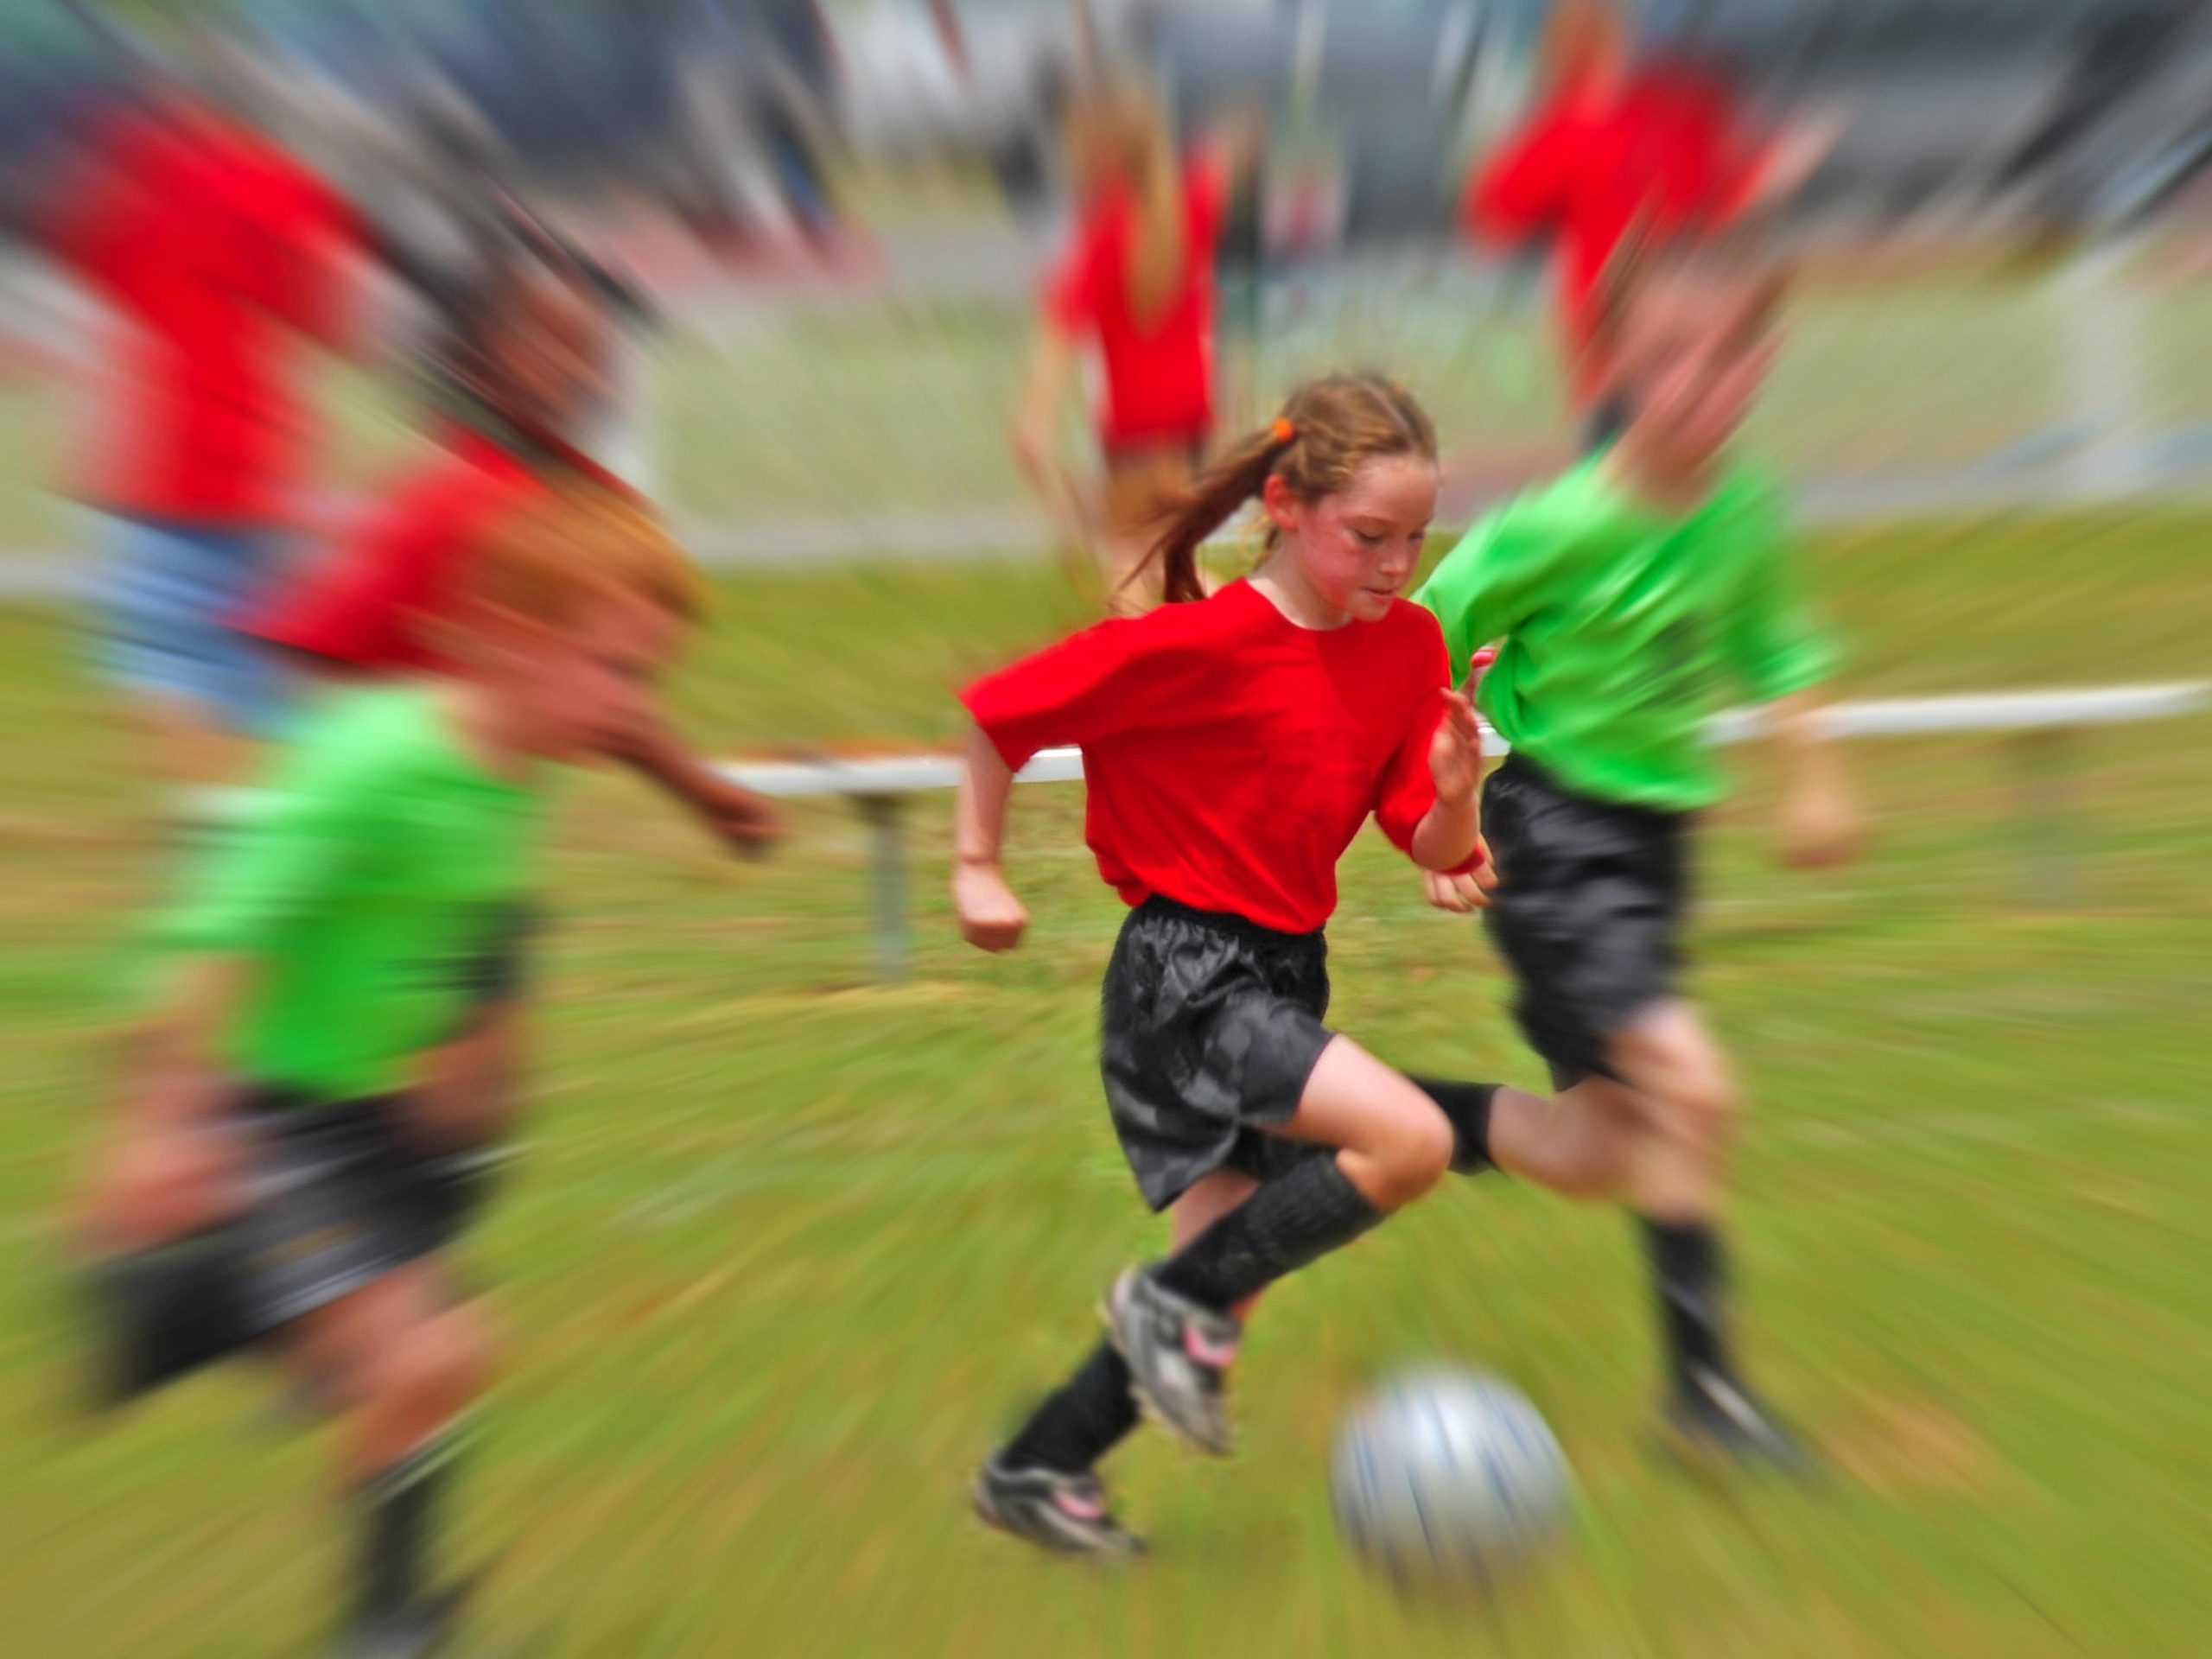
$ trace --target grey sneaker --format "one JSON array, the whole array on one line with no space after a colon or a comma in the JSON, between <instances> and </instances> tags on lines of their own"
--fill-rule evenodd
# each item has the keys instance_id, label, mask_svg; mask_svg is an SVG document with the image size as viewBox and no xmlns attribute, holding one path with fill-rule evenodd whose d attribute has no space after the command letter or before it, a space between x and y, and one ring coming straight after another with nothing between
<instances>
[{"instance_id":1,"label":"grey sneaker","mask_svg":"<svg viewBox=\"0 0 2212 1659\"><path fill-rule=\"evenodd\" d=\"M465 1587L435 1595L411 1608L353 1626L329 1655L327 1659L426 1659L451 1651L458 1637L460 1622L468 1592Z\"/></svg>"},{"instance_id":2,"label":"grey sneaker","mask_svg":"<svg viewBox=\"0 0 2212 1659\"><path fill-rule=\"evenodd\" d=\"M1151 1268L1131 1268L1120 1276L1109 1294L1105 1315L1111 1340L1132 1369L1136 1399L1144 1410L1198 1449L1214 1456L1228 1456L1233 1448L1233 1430L1227 1411L1226 1372L1236 1356L1242 1328L1235 1318L1200 1306L1158 1285Z\"/></svg>"},{"instance_id":3,"label":"grey sneaker","mask_svg":"<svg viewBox=\"0 0 2212 1659\"><path fill-rule=\"evenodd\" d=\"M1069 1475L1042 1468L1009 1468L995 1454L978 1472L973 1488L973 1503L981 1520L995 1529L1059 1554L1127 1558L1144 1554L1143 1540L1121 1525L1109 1511L1103 1484L1093 1472Z\"/></svg>"}]
</instances>

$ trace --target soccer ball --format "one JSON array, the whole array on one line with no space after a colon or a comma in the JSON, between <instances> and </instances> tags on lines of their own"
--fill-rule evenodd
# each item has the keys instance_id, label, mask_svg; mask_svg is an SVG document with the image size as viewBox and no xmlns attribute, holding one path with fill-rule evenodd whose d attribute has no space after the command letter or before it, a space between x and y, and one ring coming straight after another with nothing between
<instances>
[{"instance_id":1,"label":"soccer ball","mask_svg":"<svg viewBox=\"0 0 2212 1659\"><path fill-rule=\"evenodd\" d=\"M1339 1534L1353 1554L1404 1588L1482 1589L1541 1553L1565 1531L1572 1501L1573 1480L1564 1456L1543 1418L1520 1392L1493 1376L1461 1370L1428 1370L1391 1380L1352 1410L1339 1428L1332 1471L1333 1506Z\"/></svg>"}]
</instances>

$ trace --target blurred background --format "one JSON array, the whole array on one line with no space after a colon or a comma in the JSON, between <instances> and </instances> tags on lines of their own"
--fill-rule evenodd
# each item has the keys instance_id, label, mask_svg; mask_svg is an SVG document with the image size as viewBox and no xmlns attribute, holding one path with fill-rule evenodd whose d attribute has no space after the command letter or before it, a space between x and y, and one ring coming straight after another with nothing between
<instances>
[{"instance_id":1,"label":"blurred background","mask_svg":"<svg viewBox=\"0 0 2212 1659\"><path fill-rule=\"evenodd\" d=\"M1813 882L1772 868L1758 774L1712 826L1699 984L1742 1058L1753 1113L1743 1160L1746 1308L1776 1393L1831 1454L1842 1478L1816 1493L1714 1492L1661 1472L1643 1446L1647 1318L1624 1223L1499 1185L1461 1187L1270 1307L1253 1344L1242 1461L1199 1473L1154 1445L1125 1460L1162 1558L1128 1579L1050 1573L968 1524L962 1482L1022 1387L1053 1375L1084 1298L1149 1239L1096 1096L1092 995L1116 911L1081 849L1079 790L1025 791L1015 849L1037 925L1022 957L969 961L946 919L947 798L859 813L833 789L793 805L793 840L771 863L734 862L620 778L591 779L563 811L527 1157L475 1253L501 1306L507 1353L465 1523L495 1573L486 1621L561 1655L1335 1654L2183 1656L2212 1609L2212 1449L2200 1401L2212 1354L2204 1014L2212 984L2212 730L2195 688L2212 671L2212 12L2193 0L1656 0L1622 10L1632 61L1695 86L1698 115L1793 161L1762 214L1797 263L1787 342L1745 442L1791 482L1813 593L1847 647L1840 695L1860 700L2152 685L2152 718L2097 723L2063 697L2017 730L1954 720L1852 749L1875 842L1854 869ZM178 512L148 435L190 414L253 477L215 510L268 533L270 585L339 548L444 432L494 242L562 249L622 327L575 442L658 502L718 580L717 618L674 690L694 742L741 761L939 752L958 740L957 683L1096 614L1087 570L1062 555L1099 463L1079 396L1048 401L1051 488L1016 459L1044 295L1097 186L1070 127L1101 76L1145 86L1175 153L1227 156L1209 328L1218 435L1242 434L1306 374L1376 366L1424 398L1448 448L1446 529L1568 462L1578 444L1553 238L1499 226L1483 185L1558 89L1559 18L1529 0L0 0L0 723L7 746L0 1044L0 1648L40 1659L296 1653L335 1571L310 1460L250 1370L207 1377L117 1424L83 1420L64 1276L68 1196L109 1098L135 924L161 886L169 785L221 781L149 756L99 676L113 521ZM1385 1362L1441 1352L1500 1370L1544 1409L1583 1483L1576 1544L1544 1573L1477 1611L1402 1605L1340 1558L1328 1532L1324 1448L1339 1404ZM1333 935L1344 1025L1413 1068L1530 1080L1492 957L1369 837L1354 851Z\"/></svg>"}]
</instances>

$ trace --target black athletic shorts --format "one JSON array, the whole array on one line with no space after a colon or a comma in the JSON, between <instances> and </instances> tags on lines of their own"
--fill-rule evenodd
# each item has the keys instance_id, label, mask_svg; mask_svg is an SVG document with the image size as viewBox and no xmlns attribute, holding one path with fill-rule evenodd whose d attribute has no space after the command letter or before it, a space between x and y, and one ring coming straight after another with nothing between
<instances>
[{"instance_id":1,"label":"black athletic shorts","mask_svg":"<svg viewBox=\"0 0 2212 1659\"><path fill-rule=\"evenodd\" d=\"M1147 1202L1162 1210L1206 1174L1228 1166L1265 1180L1315 1149L1264 1133L1261 1126L1281 1124L1294 1115L1313 1067L1333 1034L1323 1023L1330 996L1324 934L1287 935L1239 918L1202 912L1157 896L1130 912L1119 936L1102 991L1102 1072L1112 1116L1125 1155Z\"/></svg>"},{"instance_id":2,"label":"black athletic shorts","mask_svg":"<svg viewBox=\"0 0 2212 1659\"><path fill-rule=\"evenodd\" d=\"M1612 1076L1603 1058L1610 1039L1647 1007L1675 994L1683 961L1681 937L1688 899L1688 849L1693 816L1602 802L1569 791L1533 762L1516 753L1491 773L1484 786L1481 819L1501 882L1483 917L1487 931L1517 978L1516 1016L1530 1046L1550 1065L1554 1088L1566 1088L1592 1074Z\"/></svg>"},{"instance_id":3,"label":"black athletic shorts","mask_svg":"<svg viewBox=\"0 0 2212 1659\"><path fill-rule=\"evenodd\" d=\"M397 1100L373 1099L334 1105L286 1104L264 1096L242 1103L234 1126L246 1141L246 1207L234 1221L174 1244L111 1260L96 1268L91 1290L108 1398L129 1398L262 1344L286 1325L452 1243L477 1210L488 1163L484 1150L426 1157L405 1139Z\"/></svg>"}]
</instances>

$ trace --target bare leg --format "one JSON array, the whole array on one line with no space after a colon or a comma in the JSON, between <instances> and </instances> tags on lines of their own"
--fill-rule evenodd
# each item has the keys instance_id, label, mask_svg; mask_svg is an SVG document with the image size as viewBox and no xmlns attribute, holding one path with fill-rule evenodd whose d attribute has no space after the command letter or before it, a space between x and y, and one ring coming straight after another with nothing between
<instances>
[{"instance_id":1,"label":"bare leg","mask_svg":"<svg viewBox=\"0 0 2212 1659\"><path fill-rule=\"evenodd\" d=\"M293 1359L311 1383L324 1384L340 1414L348 1503L359 1520L361 1540L351 1624L354 1640L369 1646L401 1637L427 1643L452 1623L455 1610L451 1595L434 1581L433 1555L439 1502L449 1480L457 1425L486 1384L490 1343L474 1309L454 1300L438 1265L426 1261L397 1271L297 1322L290 1332Z\"/></svg>"},{"instance_id":2,"label":"bare leg","mask_svg":"<svg viewBox=\"0 0 2212 1659\"><path fill-rule=\"evenodd\" d=\"M1641 1111L1643 1128L1630 1169L1626 1197L1642 1213L1663 1221L1711 1219L1721 1208L1728 1149L1733 1137L1737 1103L1727 1064L1694 1008L1685 1002L1675 1001L1656 1005L1612 1039L1608 1062L1625 1079Z\"/></svg>"},{"instance_id":3,"label":"bare leg","mask_svg":"<svg viewBox=\"0 0 2212 1659\"><path fill-rule=\"evenodd\" d=\"M1510 1088L1500 1089L1491 1110L1491 1156L1502 1170L1567 1196L1584 1199L1617 1198L1624 1194L1643 1130L1641 1104L1624 1086L1601 1077L1590 1077L1556 1096L1541 1096Z\"/></svg>"},{"instance_id":4,"label":"bare leg","mask_svg":"<svg viewBox=\"0 0 2212 1659\"><path fill-rule=\"evenodd\" d=\"M1387 1214L1420 1198L1435 1185L1448 1169L1454 1148L1449 1122L1419 1086L1344 1037L1338 1036L1322 1052L1294 1116L1276 1132L1289 1139L1338 1148L1336 1164L1350 1184L1377 1211Z\"/></svg>"}]
</instances>

